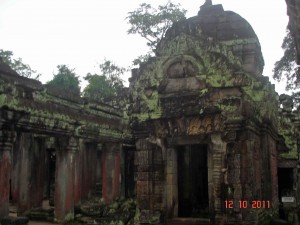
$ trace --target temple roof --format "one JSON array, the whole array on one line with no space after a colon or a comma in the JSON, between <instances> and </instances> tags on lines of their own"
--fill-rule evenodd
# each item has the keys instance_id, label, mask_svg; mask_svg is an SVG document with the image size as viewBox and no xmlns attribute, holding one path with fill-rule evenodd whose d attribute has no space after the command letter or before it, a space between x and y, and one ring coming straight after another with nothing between
<instances>
[{"instance_id":1,"label":"temple roof","mask_svg":"<svg viewBox=\"0 0 300 225\"><path fill-rule=\"evenodd\" d=\"M180 21L176 23L168 30L166 34L166 38L170 38L176 36L181 33L198 36L204 36L213 38L214 40L223 41L237 39L244 39L253 38L257 39L258 44L259 43L258 39L253 29L249 23L243 18L238 14L231 11L224 11L223 6L219 4L217 5L205 5L201 7L199 12L197 16L184 20ZM199 34L199 28L202 31Z\"/></svg>"}]
</instances>

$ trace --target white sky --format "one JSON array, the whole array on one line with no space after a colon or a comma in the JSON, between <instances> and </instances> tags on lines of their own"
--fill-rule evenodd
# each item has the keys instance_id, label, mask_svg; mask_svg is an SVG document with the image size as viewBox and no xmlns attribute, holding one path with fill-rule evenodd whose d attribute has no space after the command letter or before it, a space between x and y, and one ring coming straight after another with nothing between
<instances>
[{"instance_id":1,"label":"white sky","mask_svg":"<svg viewBox=\"0 0 300 225\"><path fill-rule=\"evenodd\" d=\"M39 79L44 83L52 78L58 64L66 64L71 68L75 68L75 72L83 78L88 72L97 72L98 64L105 58L110 59L120 66L127 67L131 65L132 60L138 56L147 52L146 41L137 35L126 35L129 25L125 19L127 13L137 8L141 3L146 2L153 5L162 4L167 0L129 0L125 1L119 0L0 0L0 49L13 51L15 57L21 57L24 62L43 75ZM286 4L284 0L213 0L213 4L222 4L225 10L234 11L246 19L252 26L260 40L265 63L264 75L271 77L274 63L281 58L282 54L281 46L288 21L286 13ZM183 1L173 0L172 3L180 3L182 7L188 10L187 17L195 16L205 0L187 0ZM280 84L274 82L276 86L276 90L280 93L284 91L285 82ZM127 81L129 74L122 79Z\"/></svg>"}]
</instances>

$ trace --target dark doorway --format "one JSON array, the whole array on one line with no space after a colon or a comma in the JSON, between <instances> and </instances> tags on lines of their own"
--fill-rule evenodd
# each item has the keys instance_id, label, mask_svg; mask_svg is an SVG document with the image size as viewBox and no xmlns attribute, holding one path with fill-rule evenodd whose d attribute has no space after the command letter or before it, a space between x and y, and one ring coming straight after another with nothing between
<instances>
[{"instance_id":1,"label":"dark doorway","mask_svg":"<svg viewBox=\"0 0 300 225\"><path fill-rule=\"evenodd\" d=\"M132 146L126 146L124 147L123 147L125 154L125 175L124 173L125 179L125 197L129 198L130 197L135 197L135 180L134 176L135 172L134 157L136 148Z\"/></svg>"},{"instance_id":2,"label":"dark doorway","mask_svg":"<svg viewBox=\"0 0 300 225\"><path fill-rule=\"evenodd\" d=\"M208 202L208 179L207 156L207 145L202 145L199 144L195 145L186 145L177 147L178 165L178 217L209 217Z\"/></svg>"},{"instance_id":3,"label":"dark doorway","mask_svg":"<svg viewBox=\"0 0 300 225\"><path fill-rule=\"evenodd\" d=\"M278 168L278 191L280 203L282 197L288 197L293 196L293 181L294 183L293 174L293 168Z\"/></svg>"}]
</instances>

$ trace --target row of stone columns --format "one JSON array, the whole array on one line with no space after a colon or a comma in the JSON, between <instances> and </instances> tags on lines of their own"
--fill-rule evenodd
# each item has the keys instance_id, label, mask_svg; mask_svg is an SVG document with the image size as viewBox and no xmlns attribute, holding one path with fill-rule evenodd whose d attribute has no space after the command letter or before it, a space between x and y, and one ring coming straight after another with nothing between
<instances>
[{"instance_id":1,"label":"row of stone columns","mask_svg":"<svg viewBox=\"0 0 300 225\"><path fill-rule=\"evenodd\" d=\"M84 140L80 140L74 137L67 137L63 138L58 138L54 145L56 152L55 186L54 199L54 203L55 219L59 222L71 220L74 218L74 206L90 196L95 192L97 180L97 164L102 163L102 188L103 196L106 201L110 201L120 195L121 179L121 157L120 153L121 145L112 143L104 144L103 158L101 162L97 161L97 144L87 144ZM21 133L17 135L15 139L12 132L0 131L0 219L9 215L9 207L10 189L12 199L17 204L19 216L25 214L33 207L42 207L43 198L46 172L47 165L45 159L46 150L45 137L38 138L31 134ZM13 146L15 140L14 150L12 152ZM13 183L10 188L10 181ZM14 164L11 165L12 159Z\"/></svg>"}]
</instances>

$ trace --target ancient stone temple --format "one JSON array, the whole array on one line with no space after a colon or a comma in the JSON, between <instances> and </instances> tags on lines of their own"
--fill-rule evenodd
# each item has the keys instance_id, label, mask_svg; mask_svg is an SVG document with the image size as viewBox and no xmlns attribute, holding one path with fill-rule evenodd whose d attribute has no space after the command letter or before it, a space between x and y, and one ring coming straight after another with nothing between
<instances>
[{"instance_id":1,"label":"ancient stone temple","mask_svg":"<svg viewBox=\"0 0 300 225\"><path fill-rule=\"evenodd\" d=\"M133 72L130 82L132 127L136 145L136 155L137 179L136 183L137 203L141 212L140 223L148 223L155 218L163 218L167 224L178 224L184 222L192 225L196 218L200 218L204 221L217 223L223 220L237 224L242 221L246 224L254 224L259 221L263 221L272 210L276 211L278 206L277 155L286 150L284 139L278 132L278 97L267 77L262 76L264 63L258 38L249 23L236 13L223 10L222 5L203 5L197 16L177 23L168 31L156 50L156 56Z\"/></svg>"},{"instance_id":2,"label":"ancient stone temple","mask_svg":"<svg viewBox=\"0 0 300 225\"><path fill-rule=\"evenodd\" d=\"M293 109L292 100L287 96L278 96L268 78L262 75L264 64L259 41L250 24L238 14L223 9L222 5L213 5L208 2L201 7L197 16L175 23L158 45L155 56L132 71L129 88L112 104L93 102L20 76L0 60L0 111L1 115L0 150L0 220L9 216L9 205L16 205L18 216L32 215L32 211L42 207L42 201L46 198L54 209L55 222L64 222L75 219L75 208L93 196L101 196L106 204L121 198L135 198L136 204L134 220L121 224L266 224L273 218L278 217L280 198L284 196L285 182L289 183L288 188L295 192L293 196L300 196L297 190L299 179L297 151L300 121ZM116 211L120 204L116 204L112 209Z\"/></svg>"},{"instance_id":3,"label":"ancient stone temple","mask_svg":"<svg viewBox=\"0 0 300 225\"><path fill-rule=\"evenodd\" d=\"M123 116L123 111L109 105L88 102L63 90L57 90L52 87L43 85L39 82L22 77L17 74L0 60L1 121L0 146L0 219L9 215L9 200L17 206L17 215L28 215L32 209L42 207L43 199L47 198L54 207L54 215L57 223L74 219L74 206L80 204L82 200L93 194L98 183L103 183L102 194L108 200L120 195L120 189L119 182L121 162L120 160L122 144L129 143L131 136L127 120ZM101 170L105 171L102 177Z\"/></svg>"}]
</instances>

